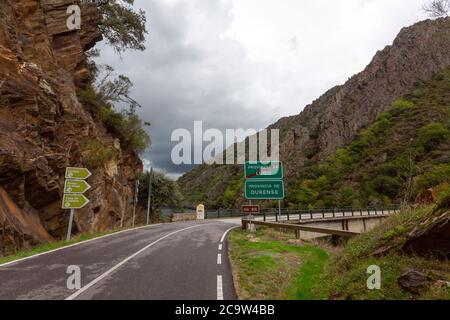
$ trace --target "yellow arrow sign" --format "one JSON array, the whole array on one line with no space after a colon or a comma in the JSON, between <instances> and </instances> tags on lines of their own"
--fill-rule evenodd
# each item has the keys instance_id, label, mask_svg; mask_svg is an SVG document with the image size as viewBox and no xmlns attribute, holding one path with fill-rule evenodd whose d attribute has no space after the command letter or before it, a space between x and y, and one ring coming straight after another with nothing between
<instances>
[{"instance_id":1,"label":"yellow arrow sign","mask_svg":"<svg viewBox=\"0 0 450 320\"><path fill-rule=\"evenodd\" d=\"M84 180L90 177L91 176L91 172L87 169L85 168L81 168L67 167L66 170L65 178L68 179L79 179Z\"/></svg>"},{"instance_id":2,"label":"yellow arrow sign","mask_svg":"<svg viewBox=\"0 0 450 320\"><path fill-rule=\"evenodd\" d=\"M84 195L80 194L66 194L63 196L62 209L80 209L82 208L89 203L89 201Z\"/></svg>"},{"instance_id":3,"label":"yellow arrow sign","mask_svg":"<svg viewBox=\"0 0 450 320\"><path fill-rule=\"evenodd\" d=\"M85 181L83 180L66 180L65 183L64 189L64 193L79 194L85 193L87 191L92 187Z\"/></svg>"}]
</instances>

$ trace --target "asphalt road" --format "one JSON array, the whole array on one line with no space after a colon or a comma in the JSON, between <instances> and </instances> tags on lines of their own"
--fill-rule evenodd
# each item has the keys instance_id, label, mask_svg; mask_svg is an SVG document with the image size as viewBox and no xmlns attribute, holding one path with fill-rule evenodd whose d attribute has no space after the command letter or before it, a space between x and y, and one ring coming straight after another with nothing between
<instances>
[{"instance_id":1,"label":"asphalt road","mask_svg":"<svg viewBox=\"0 0 450 320\"><path fill-rule=\"evenodd\" d=\"M232 300L236 299L227 253L227 244L224 234L233 224L217 221L196 221L156 225L124 232L7 265L0 266L0 300L23 299L55 300L71 299L92 300L116 299L161 300L214 300L219 299ZM66 282L73 273L67 274L69 266L78 266L81 273L81 289L69 289Z\"/></svg>"}]
</instances>

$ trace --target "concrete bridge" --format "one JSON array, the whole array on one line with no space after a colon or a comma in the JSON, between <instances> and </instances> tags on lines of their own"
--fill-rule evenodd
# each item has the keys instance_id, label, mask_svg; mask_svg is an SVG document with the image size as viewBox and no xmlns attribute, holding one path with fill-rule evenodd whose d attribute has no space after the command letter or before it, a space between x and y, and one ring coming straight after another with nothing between
<instances>
[{"instance_id":1,"label":"concrete bridge","mask_svg":"<svg viewBox=\"0 0 450 320\"><path fill-rule=\"evenodd\" d=\"M309 240L326 236L351 237L369 231L379 224L382 220L399 211L398 208L386 208L388 209L370 210L340 210L332 209L327 211L317 212L309 212L287 213L280 215L268 215L248 216L241 219L242 227L247 228L255 226L264 226L268 227L294 230L298 239Z\"/></svg>"}]
</instances>

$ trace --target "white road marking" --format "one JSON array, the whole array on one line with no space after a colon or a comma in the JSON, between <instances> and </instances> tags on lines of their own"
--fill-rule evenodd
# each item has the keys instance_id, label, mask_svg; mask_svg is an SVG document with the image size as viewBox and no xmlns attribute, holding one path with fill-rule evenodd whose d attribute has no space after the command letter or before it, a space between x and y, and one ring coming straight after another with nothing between
<instances>
[{"instance_id":1,"label":"white road marking","mask_svg":"<svg viewBox=\"0 0 450 320\"><path fill-rule=\"evenodd\" d=\"M146 246L117 264L113 267L92 281L70 296L64 300L73 300L81 294L96 284L126 263L140 254L151 247L163 240L173 235L189 229L200 227L208 225L209 224L198 225L189 227L172 232L162 237Z\"/></svg>"},{"instance_id":2,"label":"white road marking","mask_svg":"<svg viewBox=\"0 0 450 320\"><path fill-rule=\"evenodd\" d=\"M222 277L223 276L219 275L217 277L217 300L224 300L223 293Z\"/></svg>"},{"instance_id":3,"label":"white road marking","mask_svg":"<svg viewBox=\"0 0 450 320\"><path fill-rule=\"evenodd\" d=\"M222 255L219 253L217 257L217 263L218 265L222 264Z\"/></svg>"},{"instance_id":4,"label":"white road marking","mask_svg":"<svg viewBox=\"0 0 450 320\"><path fill-rule=\"evenodd\" d=\"M154 225L143 226L135 228L132 228L120 231L102 236L87 240L76 243L66 246L48 251L19 259L9 262L2 264L0 264L0 268L15 264L27 260L48 254L67 249L82 245L88 243L123 233L146 228L150 228L155 227L160 225L162 224L152 224Z\"/></svg>"},{"instance_id":5,"label":"white road marking","mask_svg":"<svg viewBox=\"0 0 450 320\"><path fill-rule=\"evenodd\" d=\"M233 227L225 231L220 240L220 243L223 243L227 234L232 230L239 227L236 226L234 227Z\"/></svg>"},{"instance_id":6,"label":"white road marking","mask_svg":"<svg viewBox=\"0 0 450 320\"><path fill-rule=\"evenodd\" d=\"M218 249L220 252L222 249L222 244L219 244Z\"/></svg>"}]
</instances>

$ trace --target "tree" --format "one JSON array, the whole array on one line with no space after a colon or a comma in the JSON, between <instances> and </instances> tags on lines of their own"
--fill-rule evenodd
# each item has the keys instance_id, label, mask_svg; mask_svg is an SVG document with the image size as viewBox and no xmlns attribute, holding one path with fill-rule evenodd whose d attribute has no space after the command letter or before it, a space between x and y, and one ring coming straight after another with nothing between
<instances>
[{"instance_id":1,"label":"tree","mask_svg":"<svg viewBox=\"0 0 450 320\"><path fill-rule=\"evenodd\" d=\"M158 172L153 172L152 185L151 210L152 214L158 212L159 208L165 207L178 208L182 207L184 201L178 186L177 182L170 179L162 173ZM139 205L145 208L147 205L148 194L149 190L148 189L150 178L150 172L147 171L141 175L140 180L139 201Z\"/></svg>"},{"instance_id":2,"label":"tree","mask_svg":"<svg viewBox=\"0 0 450 320\"><path fill-rule=\"evenodd\" d=\"M114 70L110 65L104 65L97 68L105 69L105 74L96 86L96 88L103 101L107 102L111 104L122 103L128 106L128 115L135 115L136 109L142 107L136 100L130 97L130 92L133 86L132 82L129 78L124 75L115 76Z\"/></svg>"},{"instance_id":3,"label":"tree","mask_svg":"<svg viewBox=\"0 0 450 320\"><path fill-rule=\"evenodd\" d=\"M450 0L434 0L423 6L423 10L431 17L437 18L442 17L448 17L450 14Z\"/></svg>"},{"instance_id":4,"label":"tree","mask_svg":"<svg viewBox=\"0 0 450 320\"><path fill-rule=\"evenodd\" d=\"M146 25L146 19L145 12L141 9L137 11L133 8L134 0L113 0L103 1L97 1L96 4L100 10L103 16L103 22L100 29L108 44L112 46L116 52L120 54L128 49L141 51L145 50L145 35L147 34ZM82 2L91 3L93 0L82 0Z\"/></svg>"}]
</instances>

